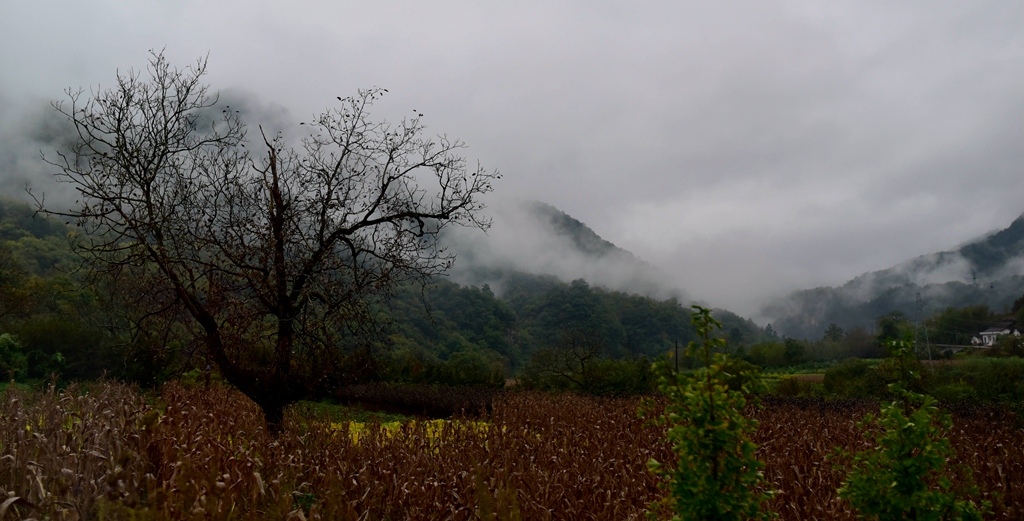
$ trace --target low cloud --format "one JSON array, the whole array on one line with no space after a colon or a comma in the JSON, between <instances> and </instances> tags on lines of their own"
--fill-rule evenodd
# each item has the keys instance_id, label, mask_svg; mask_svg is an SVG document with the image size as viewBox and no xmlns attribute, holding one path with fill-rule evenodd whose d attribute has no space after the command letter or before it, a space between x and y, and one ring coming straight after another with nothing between
<instances>
[{"instance_id":1,"label":"low cloud","mask_svg":"<svg viewBox=\"0 0 1024 521\"><path fill-rule=\"evenodd\" d=\"M50 104L42 100L37 100L32 103L18 107L0 102L0 113L5 114L0 123L0 192L6 196L32 202L32 196L44 199L51 208L67 207L74 203L75 193L69 186L58 183L54 175L60 169L44 161L43 156L50 161L59 162L58 150L62 149L75 138L74 129L64 117L55 111Z\"/></svg>"},{"instance_id":2,"label":"low cloud","mask_svg":"<svg viewBox=\"0 0 1024 521\"><path fill-rule=\"evenodd\" d=\"M466 140L469 160L503 172L497 195L550 202L659 270L660 285L685 289L695 298L754 317L763 303L798 288L842 285L855 277L953 246L1010 223L1022 210L1024 147L1024 13L1017 2L950 2L656 1L627 6L605 2L456 2L416 5L299 3L284 9L269 1L176 4L60 1L14 3L0 20L0 89L9 94L6 107L35 107L30 96L57 97L63 87L111 82L116 71L145 65L146 50L165 48L176 64L187 65L209 52L213 88L239 87L282 105L269 111L300 120L360 88L378 85L391 90L373 114L395 120L417 108L430 130ZM28 142L29 155L11 156L9 144L0 144L0 186L7 193L52 173L31 164L40 147ZM603 276L582 260L549 259L540 245L524 262L530 270L553 269L561 276ZM632 275L615 275L606 284L627 287ZM4 136L23 143L27 138L11 135L5 112ZM488 252L493 256L519 253L514 249ZM960 277L955 263L943 268Z\"/></svg>"},{"instance_id":3,"label":"low cloud","mask_svg":"<svg viewBox=\"0 0 1024 521\"><path fill-rule=\"evenodd\" d=\"M592 284L614 290L641 294L663 299L674 297L683 300L687 298L684 289L666 283L669 278L663 271L647 263L630 253L602 240L589 229L574 228L579 224L553 207L542 203L505 197L491 204L487 210L494 222L487 232L469 228L450 228L444 233L443 242L457 257L451 276L453 280L466 284L479 285L488 284L500 295L502 290L500 271L513 270L539 275L553 275L566 282L582 278Z\"/></svg>"},{"instance_id":4,"label":"low cloud","mask_svg":"<svg viewBox=\"0 0 1024 521\"><path fill-rule=\"evenodd\" d=\"M47 162L59 163L63 160L59 154L68 150L78 137L72 123L48 101L38 100L17 107L0 96L0 166L0 191L3 195L29 201L34 197L44 201L50 210L64 210L75 204L77 194L70 185L58 182L59 166ZM248 139L261 140L258 127L262 125L269 139L279 134L289 143L298 143L303 129L287 109L280 105L263 101L258 95L245 89L233 88L216 93L218 104L212 110L218 112L225 108L240 111L250 126Z\"/></svg>"}]
</instances>

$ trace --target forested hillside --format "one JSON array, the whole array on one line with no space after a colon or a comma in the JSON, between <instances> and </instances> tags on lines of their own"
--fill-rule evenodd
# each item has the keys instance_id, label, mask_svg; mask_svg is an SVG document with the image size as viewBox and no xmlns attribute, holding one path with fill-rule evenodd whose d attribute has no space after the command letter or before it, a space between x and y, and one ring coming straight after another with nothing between
<instances>
[{"instance_id":1,"label":"forested hillside","mask_svg":"<svg viewBox=\"0 0 1024 521\"><path fill-rule=\"evenodd\" d=\"M118 361L111 350L112 334L100 325L110 324L109 316L100 304L94 292L85 287L76 272L77 262L69 250L68 227L63 223L36 215L29 205L0 197L0 336L0 375L10 378L43 378L55 373L71 378L92 378L104 372L127 368L124 361Z\"/></svg>"},{"instance_id":2,"label":"forested hillside","mask_svg":"<svg viewBox=\"0 0 1024 521\"><path fill-rule=\"evenodd\" d=\"M675 300L664 301L593 287L583 280L564 283L550 277L514 273L505 278L509 283L502 298L497 298L488 286L480 288L440 280L425 292L426 311L420 301L419 292L409 288L394 303L394 332L392 336L397 354L416 356L431 360L445 360L453 356L470 356L501 363L506 371L513 372L527 362L531 354L541 348L558 345L567 334L582 335L601 346L603 355L615 358L645 357L652 358L669 353L678 341L682 346L694 338L688 309ZM723 321L730 345L748 344L761 338L761 330L752 322L721 309L716 316Z\"/></svg>"},{"instance_id":3,"label":"forested hillside","mask_svg":"<svg viewBox=\"0 0 1024 521\"><path fill-rule=\"evenodd\" d=\"M566 283L550 275L534 275L508 268L489 273L502 284L498 296L486 283L482 287L463 285L438 277L428 287L408 286L399 289L383 312L391 333L374 349L380 376L402 379L430 379L460 383L482 383L516 375L539 350L560 346L569 337L585 339L601 357L612 359L653 359L693 339L689 309L675 299L663 300L596 287L581 279ZM4 259L0 273L0 333L8 334L10 355L0 351L1 369L22 378L43 378L54 372L69 378L91 378L105 372L149 385L180 371L202 366L203 355L192 348L183 328L166 332L164 337L146 336L127 337L119 325L123 316L85 284L75 256L69 251L68 225L36 214L27 204L0 198L0 255ZM754 323L726 311L716 313L732 346L755 343L763 333ZM591 240L588 247L602 249L600 240ZM440 373L424 375L425 368Z\"/></svg>"},{"instance_id":4,"label":"forested hillside","mask_svg":"<svg viewBox=\"0 0 1024 521\"><path fill-rule=\"evenodd\" d=\"M920 256L888 269L863 274L838 287L823 287L798 291L768 304L761 313L782 334L799 338L819 338L831 322L846 328L869 327L879 316L899 312L916 321L951 307L986 306L998 313L1007 312L1024 288L1024 215L1004 229L982 237L954 250Z\"/></svg>"},{"instance_id":5,"label":"forested hillside","mask_svg":"<svg viewBox=\"0 0 1024 521\"><path fill-rule=\"evenodd\" d=\"M648 295L660 299L676 298L682 301L689 300L683 288L676 287L665 273L602 237L587 225L551 205L537 201L504 200L489 209L494 222L486 234L479 230L450 229L444 238L445 243L459 258L450 273L451 279L464 284L479 286L490 285L498 295L504 297L507 277L511 274L527 274L556 277L565 282L583 278L593 285L629 293Z\"/></svg>"}]
</instances>

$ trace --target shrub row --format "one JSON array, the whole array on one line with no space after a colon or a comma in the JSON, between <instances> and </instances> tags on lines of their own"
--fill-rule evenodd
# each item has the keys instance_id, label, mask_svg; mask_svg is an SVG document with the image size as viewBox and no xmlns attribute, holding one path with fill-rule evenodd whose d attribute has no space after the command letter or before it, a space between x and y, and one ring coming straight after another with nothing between
<instances>
[{"instance_id":1,"label":"shrub row","mask_svg":"<svg viewBox=\"0 0 1024 521\"><path fill-rule=\"evenodd\" d=\"M972 358L934 365L922 364L917 369L921 376L918 391L928 393L944 403L955 403L967 401L979 401L987 403L1018 403L1024 400L1024 358ZM829 395L848 397L884 398L888 396L887 385L895 380L884 364L878 365L859 359L849 359L825 371L824 390Z\"/></svg>"}]
</instances>

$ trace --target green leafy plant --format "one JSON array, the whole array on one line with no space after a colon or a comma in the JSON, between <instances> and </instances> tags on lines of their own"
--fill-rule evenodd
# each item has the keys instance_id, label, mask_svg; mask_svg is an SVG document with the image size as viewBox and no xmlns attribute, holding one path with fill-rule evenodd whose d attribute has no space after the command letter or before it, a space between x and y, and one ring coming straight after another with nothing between
<instances>
[{"instance_id":1,"label":"green leafy plant","mask_svg":"<svg viewBox=\"0 0 1024 521\"><path fill-rule=\"evenodd\" d=\"M908 390L919 377L911 343L906 341L890 341L892 356L888 361L898 380L888 387L894 399L883 406L877 418L869 413L857 426L866 432L876 425L875 447L852 455L838 450L835 457L853 464L837 494L849 501L862 519L899 520L980 520L985 513L991 512L991 501L977 503L967 498L978 494L977 488L972 485L970 469L959 467L952 469L961 473L956 487L946 471L946 463L954 457L954 450L942 433L951 427L950 417L936 408L934 398Z\"/></svg>"},{"instance_id":2,"label":"green leafy plant","mask_svg":"<svg viewBox=\"0 0 1024 521\"><path fill-rule=\"evenodd\" d=\"M8 378L12 381L19 376L23 376L27 368L27 363L26 358L22 351L22 347L17 338L8 333L0 334L0 378Z\"/></svg>"},{"instance_id":3,"label":"green leafy plant","mask_svg":"<svg viewBox=\"0 0 1024 521\"><path fill-rule=\"evenodd\" d=\"M666 479L664 484L670 492L669 496L651 507L656 512L667 508L674 512L673 520L731 520L770 519L774 514L761 510L761 504L774 494L767 489L761 469L764 465L754 457L757 446L749 439L757 427L757 422L742 415L754 393L763 390L763 385L755 372L746 371L737 375L729 374L730 358L724 352L725 340L713 336L714 330L722 327L711 315L711 310L693 305L695 311L691 319L701 342L691 342L686 349L687 356L700 360L703 366L688 374L673 371L664 363L656 364L656 371L660 374L659 389L669 400L661 414L650 401L641 410L641 416L654 416L652 423L668 427L667 435L677 459L674 467L652 459L648 464L650 471ZM740 384L736 390L737 376Z\"/></svg>"},{"instance_id":4,"label":"green leafy plant","mask_svg":"<svg viewBox=\"0 0 1024 521\"><path fill-rule=\"evenodd\" d=\"M871 364L864 360L856 358L849 358L839 364L827 369L824 374L823 384L824 390L827 394L841 397L854 398L876 397L880 398L886 396L887 383L884 378Z\"/></svg>"}]
</instances>

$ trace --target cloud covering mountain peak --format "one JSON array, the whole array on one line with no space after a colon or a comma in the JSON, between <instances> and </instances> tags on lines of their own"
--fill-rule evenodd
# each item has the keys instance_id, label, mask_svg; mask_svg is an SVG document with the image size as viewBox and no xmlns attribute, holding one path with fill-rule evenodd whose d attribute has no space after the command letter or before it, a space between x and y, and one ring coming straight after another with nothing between
<instances>
[{"instance_id":1,"label":"cloud covering mountain peak","mask_svg":"<svg viewBox=\"0 0 1024 521\"><path fill-rule=\"evenodd\" d=\"M444 243L458 256L450 277L461 283L477 285L488 284L500 295L503 275L512 270L538 275L550 275L566 281L582 278L593 284L616 290L662 298L686 298L682 289L668 287L664 284L665 276L660 270L604 239L588 226L551 205L535 200L504 199L494 203L490 209L494 224L487 233L472 229L452 229L445 232Z\"/></svg>"},{"instance_id":2,"label":"cloud covering mountain peak","mask_svg":"<svg viewBox=\"0 0 1024 521\"><path fill-rule=\"evenodd\" d=\"M815 338L832 322L844 327L870 326L879 316L899 310L915 320L949 307L962 307L974 305L986 305L996 312L1002 312L1024 292L1024 214L1006 228L985 234L951 250L918 256L887 269L864 273L837 287L822 287L794 292L765 306L762 311L762 317L774 324L775 329L789 336Z\"/></svg>"}]
</instances>

